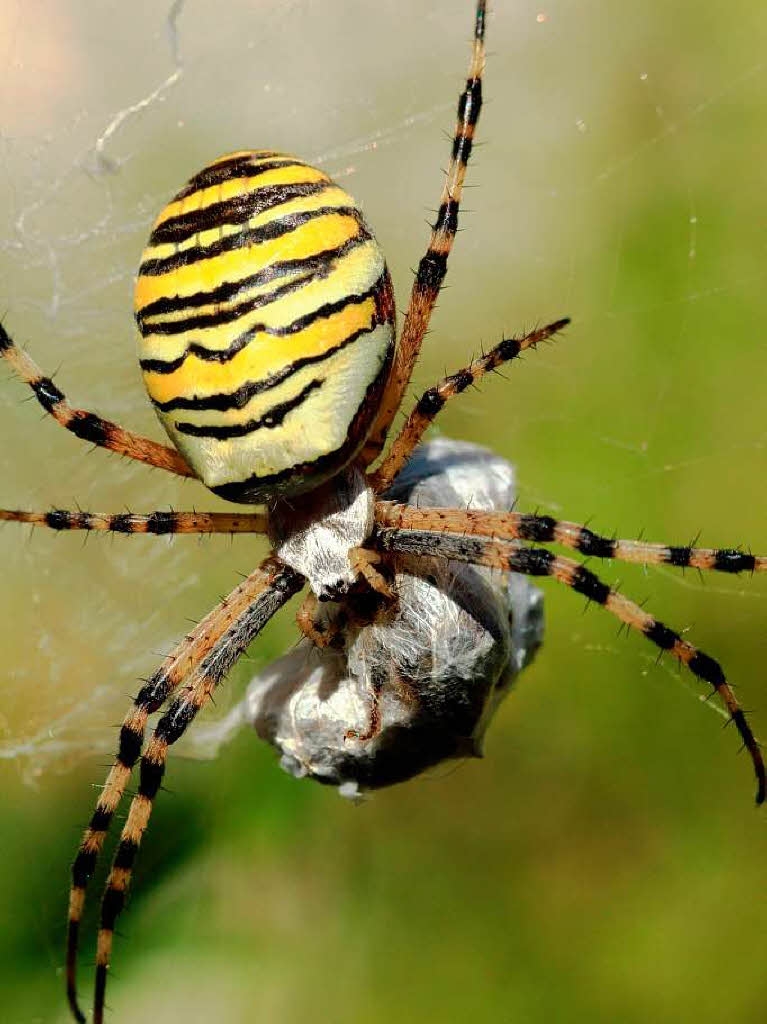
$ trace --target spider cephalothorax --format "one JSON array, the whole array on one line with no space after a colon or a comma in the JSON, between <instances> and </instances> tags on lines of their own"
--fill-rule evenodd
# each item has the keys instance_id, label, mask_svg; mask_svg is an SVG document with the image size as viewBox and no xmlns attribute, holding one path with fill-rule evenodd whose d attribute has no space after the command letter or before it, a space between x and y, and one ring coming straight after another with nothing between
<instances>
[{"instance_id":1,"label":"spider cephalothorax","mask_svg":"<svg viewBox=\"0 0 767 1024\"><path fill-rule=\"evenodd\" d=\"M266 503L266 512L114 514L0 510L0 519L34 523L58 530L109 530L121 533L268 533L272 553L180 642L140 690L120 729L118 750L72 867L67 948L67 992L73 1015L85 1021L76 996L76 960L85 893L115 814L137 763L138 781L106 884L97 945L94 1022L101 1024L113 935L172 744L182 736L234 663L271 617L309 581L310 592L297 615L301 630L320 649L319 676L288 663L296 684L288 688L279 669L252 691L248 716L279 749L289 770L356 790L401 780L442 759L475 753L489 716L540 639L540 603L521 577L551 577L603 607L714 688L733 720L755 767L758 803L765 797L765 771L760 749L718 663L576 561L535 545L555 543L585 555L736 573L767 570L767 558L729 549L714 550L607 539L576 523L507 511L509 496L471 505L461 477L508 472L489 455L463 449L415 448L446 402L488 373L562 330L565 318L502 343L423 394L377 468L373 470L409 381L443 280L457 227L463 182L481 106L486 3L477 0L469 77L459 100L451 158L428 248L418 267L401 333L394 349L394 304L386 264L354 201L319 170L273 151L241 151L219 159L194 176L159 215L140 265L136 293L142 367L149 394L175 447L163 446L68 404L64 395L0 325L0 354L30 386L43 408L77 437L155 467L199 480L225 499ZM151 736L144 742L149 717L163 709ZM492 581L474 567L506 573Z\"/></svg>"}]
</instances>

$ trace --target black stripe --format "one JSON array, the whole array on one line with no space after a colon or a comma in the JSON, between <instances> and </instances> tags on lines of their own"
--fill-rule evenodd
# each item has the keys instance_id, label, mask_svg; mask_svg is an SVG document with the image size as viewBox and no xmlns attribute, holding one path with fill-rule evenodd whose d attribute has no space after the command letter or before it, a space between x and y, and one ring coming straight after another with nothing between
<instances>
[{"instance_id":1,"label":"black stripe","mask_svg":"<svg viewBox=\"0 0 767 1024\"><path fill-rule=\"evenodd\" d=\"M114 514L110 519L109 527L110 531L126 534L131 534L136 532L133 528L133 522L131 513Z\"/></svg>"},{"instance_id":2,"label":"black stripe","mask_svg":"<svg viewBox=\"0 0 767 1024\"><path fill-rule=\"evenodd\" d=\"M548 516L527 515L520 516L519 524L520 538L526 540L541 543L553 541L556 524L556 519Z\"/></svg>"},{"instance_id":3,"label":"black stripe","mask_svg":"<svg viewBox=\"0 0 767 1024\"><path fill-rule=\"evenodd\" d=\"M169 336L187 333L196 329L204 330L217 327L237 320L259 308L267 306L278 299L302 288L313 279L313 275L303 275L280 285L269 292L255 296L236 305L216 310L214 313L201 314L177 320L146 323L143 316L137 318L139 328L145 337L155 335Z\"/></svg>"},{"instance_id":4,"label":"black stripe","mask_svg":"<svg viewBox=\"0 0 767 1024\"><path fill-rule=\"evenodd\" d=\"M506 361L517 357L521 350L521 345L519 340L515 338L509 338L503 340L497 347L495 351L500 359Z\"/></svg>"},{"instance_id":5,"label":"black stripe","mask_svg":"<svg viewBox=\"0 0 767 1024\"><path fill-rule=\"evenodd\" d=\"M162 403L153 401L155 408L163 412L179 409L225 411L231 409L242 409L257 395L277 386L300 370L307 366L324 362L367 333L372 333L380 324L374 317L370 326L357 330L337 345L320 354L299 359L267 377L257 381L247 381L233 392L227 393L217 393L201 397L178 397Z\"/></svg>"},{"instance_id":6,"label":"black stripe","mask_svg":"<svg viewBox=\"0 0 767 1024\"><path fill-rule=\"evenodd\" d=\"M102 929L112 931L116 920L124 906L125 898L125 892L110 886L105 890L102 900L100 925Z\"/></svg>"},{"instance_id":7,"label":"black stripe","mask_svg":"<svg viewBox=\"0 0 767 1024\"><path fill-rule=\"evenodd\" d=\"M85 888L95 868L97 859L96 851L92 849L81 849L78 852L73 863L71 872L73 885L79 888Z\"/></svg>"},{"instance_id":8,"label":"black stripe","mask_svg":"<svg viewBox=\"0 0 767 1024\"><path fill-rule=\"evenodd\" d=\"M705 653L699 651L688 661L688 668L697 676L718 689L727 682L722 668L715 660ZM732 713L731 717L735 720L741 732L746 728L745 717L742 709ZM742 729L738 720L739 715L744 728Z\"/></svg>"},{"instance_id":9,"label":"black stripe","mask_svg":"<svg viewBox=\"0 0 767 1024\"><path fill-rule=\"evenodd\" d=\"M114 425L91 413L77 411L70 422L66 424L67 428L79 438L97 445L103 444L110 439L114 432Z\"/></svg>"},{"instance_id":10,"label":"black stripe","mask_svg":"<svg viewBox=\"0 0 767 1024\"><path fill-rule=\"evenodd\" d=\"M370 240L372 236L364 227L360 226L359 233L341 245L321 251L310 257L275 262L252 275L230 282L225 282L214 289L185 296L175 295L162 297L146 305L135 314L140 328L142 320L158 314L179 312L188 309L232 300L246 289L260 286L292 273L313 272L326 276L335 268L329 265L360 245Z\"/></svg>"},{"instance_id":11,"label":"black stripe","mask_svg":"<svg viewBox=\"0 0 767 1024\"><path fill-rule=\"evenodd\" d=\"M422 395L417 404L417 409L418 413L428 419L434 418L444 406L447 400L441 395L436 387L430 388Z\"/></svg>"},{"instance_id":12,"label":"black stripe","mask_svg":"<svg viewBox=\"0 0 767 1024\"><path fill-rule=\"evenodd\" d=\"M431 292L439 291L447 269L447 254L429 250L419 263L416 279L418 285L424 290Z\"/></svg>"},{"instance_id":13,"label":"black stripe","mask_svg":"<svg viewBox=\"0 0 767 1024\"><path fill-rule=\"evenodd\" d=\"M668 548L664 559L667 564L677 567L688 567L691 555L691 548L688 546L676 546Z\"/></svg>"},{"instance_id":14,"label":"black stripe","mask_svg":"<svg viewBox=\"0 0 767 1024\"><path fill-rule=\"evenodd\" d=\"M146 682L139 692L135 700L136 707L144 708L149 714L157 712L168 696L171 688L170 681L165 671L160 670ZM140 746L136 754L136 758L140 750Z\"/></svg>"},{"instance_id":15,"label":"black stripe","mask_svg":"<svg viewBox=\"0 0 767 1024\"><path fill-rule=\"evenodd\" d=\"M136 731L133 727L123 724L120 730L118 753L117 758L120 763L127 768L132 768L141 753L142 733Z\"/></svg>"},{"instance_id":16,"label":"black stripe","mask_svg":"<svg viewBox=\"0 0 767 1024\"><path fill-rule=\"evenodd\" d=\"M140 778L138 794L150 800L154 799L160 787L165 769L165 762L157 763L149 759L146 756L142 758L140 768Z\"/></svg>"},{"instance_id":17,"label":"black stripe","mask_svg":"<svg viewBox=\"0 0 767 1024\"><path fill-rule=\"evenodd\" d=\"M453 394L460 394L468 388L474 382L474 377L469 370L463 370L446 378L444 383L452 389Z\"/></svg>"},{"instance_id":18,"label":"black stripe","mask_svg":"<svg viewBox=\"0 0 767 1024\"><path fill-rule=\"evenodd\" d=\"M156 738L164 741L169 745L177 741L197 714L199 707L185 697L178 697L158 722L155 732Z\"/></svg>"},{"instance_id":19,"label":"black stripe","mask_svg":"<svg viewBox=\"0 0 767 1024\"><path fill-rule=\"evenodd\" d=\"M610 587L598 579L598 577L583 566L579 566L573 574L571 586L576 592L585 596L590 600L601 605L605 604L610 594Z\"/></svg>"},{"instance_id":20,"label":"black stripe","mask_svg":"<svg viewBox=\"0 0 767 1024\"><path fill-rule=\"evenodd\" d=\"M108 828L113 816L113 812L109 810L100 807L96 807L89 823L89 828L94 832L105 832Z\"/></svg>"},{"instance_id":21,"label":"black stripe","mask_svg":"<svg viewBox=\"0 0 767 1024\"><path fill-rule=\"evenodd\" d=\"M432 228L436 232L445 232L453 235L457 232L458 226L458 215L459 205L456 200L451 199L440 205L436 221Z\"/></svg>"},{"instance_id":22,"label":"black stripe","mask_svg":"<svg viewBox=\"0 0 767 1024\"><path fill-rule=\"evenodd\" d=\"M467 164L470 157L473 145L472 139L463 134L459 134L454 138L452 150L452 158L462 164Z\"/></svg>"},{"instance_id":23,"label":"black stripe","mask_svg":"<svg viewBox=\"0 0 767 1024\"><path fill-rule=\"evenodd\" d=\"M248 435L262 428L272 429L282 424L287 415L302 404L311 393L319 388L324 384L325 380L313 379L297 395L290 399L272 406L264 415L257 419L252 419L242 424L226 425L200 425L184 422L176 423L175 427L179 432L190 436L203 437L209 437L219 440L224 440Z\"/></svg>"},{"instance_id":24,"label":"black stripe","mask_svg":"<svg viewBox=\"0 0 767 1024\"><path fill-rule=\"evenodd\" d=\"M362 215L356 207L348 206L330 206L311 211L303 211L284 216L252 230L239 232L204 247L195 246L165 258L147 260L139 266L138 276L158 276L199 261L206 260L236 249L252 246L288 235L309 221L334 214L350 217L362 226Z\"/></svg>"},{"instance_id":25,"label":"black stripe","mask_svg":"<svg viewBox=\"0 0 767 1024\"><path fill-rule=\"evenodd\" d=\"M260 155L250 154L242 155L207 167L190 179L186 186L174 196L173 202L184 199L196 192L237 178L254 177L275 169L293 166L305 166L303 162L291 157L282 157L277 153L268 152ZM268 157L276 157L276 159L258 165L253 161Z\"/></svg>"},{"instance_id":26,"label":"black stripe","mask_svg":"<svg viewBox=\"0 0 767 1024\"><path fill-rule=\"evenodd\" d=\"M576 548L582 555L603 558L613 558L615 551L615 543L614 541L596 534L586 527L581 527L577 537Z\"/></svg>"},{"instance_id":27,"label":"black stripe","mask_svg":"<svg viewBox=\"0 0 767 1024\"><path fill-rule=\"evenodd\" d=\"M680 638L678 634L658 620L654 620L651 625L644 629L644 633L647 638L663 650L669 650L673 648L676 643Z\"/></svg>"},{"instance_id":28,"label":"black stripe","mask_svg":"<svg viewBox=\"0 0 767 1024\"><path fill-rule=\"evenodd\" d=\"M150 514L147 518L147 532L155 535L171 534L177 531L178 519L176 513L156 511Z\"/></svg>"},{"instance_id":29,"label":"black stripe","mask_svg":"<svg viewBox=\"0 0 767 1024\"><path fill-rule=\"evenodd\" d=\"M116 853L113 864L114 868L131 870L139 848L138 843L131 839L122 839L119 844Z\"/></svg>"},{"instance_id":30,"label":"black stripe","mask_svg":"<svg viewBox=\"0 0 767 1024\"><path fill-rule=\"evenodd\" d=\"M262 323L253 324L233 341L226 349L213 351L198 343L191 343L182 355L173 360L164 360L150 359L140 360L141 369L146 372L171 373L178 369L191 354L202 359L221 362L229 361L242 350L255 334L260 332L272 337L282 337L297 333L319 319L325 318L343 310L347 306L360 304L374 297L386 282L385 268L380 278L368 291L358 294L347 295L332 303L327 303L282 327L271 327Z\"/></svg>"},{"instance_id":31,"label":"black stripe","mask_svg":"<svg viewBox=\"0 0 767 1024\"><path fill-rule=\"evenodd\" d=\"M460 95L457 114L458 120L464 124L475 125L478 120L482 104L482 87L481 78L467 79L465 91Z\"/></svg>"},{"instance_id":32,"label":"black stripe","mask_svg":"<svg viewBox=\"0 0 767 1024\"><path fill-rule=\"evenodd\" d=\"M43 408L48 412L52 412L56 405L65 400L64 394L55 386L50 378L42 377L29 382L32 389L37 399Z\"/></svg>"},{"instance_id":33,"label":"black stripe","mask_svg":"<svg viewBox=\"0 0 767 1024\"><path fill-rule=\"evenodd\" d=\"M720 549L715 552L713 568L718 571L730 573L738 573L744 571L754 571L756 564L755 556L739 551L731 549Z\"/></svg>"},{"instance_id":34,"label":"black stripe","mask_svg":"<svg viewBox=\"0 0 767 1024\"><path fill-rule=\"evenodd\" d=\"M56 530L65 530L72 529L74 516L67 511L63 510L53 510L45 515L46 525L50 528Z\"/></svg>"},{"instance_id":35,"label":"black stripe","mask_svg":"<svg viewBox=\"0 0 767 1024\"><path fill-rule=\"evenodd\" d=\"M10 351L14 346L13 342L1 322L0 325L0 352Z\"/></svg>"},{"instance_id":36,"label":"black stripe","mask_svg":"<svg viewBox=\"0 0 767 1024\"><path fill-rule=\"evenodd\" d=\"M244 224L250 219L295 199L316 195L337 187L327 179L325 181L263 186L237 196L171 217L159 224L150 235L149 244L180 243L198 233L218 228L228 224Z\"/></svg>"}]
</instances>

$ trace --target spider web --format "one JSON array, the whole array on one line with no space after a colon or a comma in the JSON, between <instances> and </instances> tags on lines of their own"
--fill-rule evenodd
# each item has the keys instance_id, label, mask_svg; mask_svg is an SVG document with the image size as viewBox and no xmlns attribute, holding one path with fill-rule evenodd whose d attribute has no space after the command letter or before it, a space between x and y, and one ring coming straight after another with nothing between
<instances>
[{"instance_id":1,"label":"spider web","mask_svg":"<svg viewBox=\"0 0 767 1024\"><path fill-rule=\"evenodd\" d=\"M509 332L567 313L575 320L568 337L446 410L441 428L453 436L489 444L518 464L523 506L594 523L599 530L684 542L704 528L703 542L766 547L764 381L767 377L764 164L767 67L761 48L765 16L756 4L646 3L499 3L490 22L486 104L470 172L462 232L417 378L420 387ZM187 177L221 152L253 145L298 152L329 170L359 198L387 253L401 306L428 233L423 222L437 199L453 110L467 60L469 0L422 0L415 18L402 2L231 1L224 20L200 0L79 5L11 0L0 9L0 34L5 46L0 173L4 186L1 308L8 328L73 401L140 432L161 437L138 376L131 313L132 276L153 215ZM252 567L264 548L257 539L159 539L56 536L9 526L0 532L4 669L0 718L0 756L30 778L111 746L127 697L182 632ZM40 416L18 383L5 378L1 388L3 504L23 508L76 507L99 511L226 507L193 482L185 484L83 446ZM748 704L766 706L757 671L767 655L765 587L760 580L711 578L704 589L692 575L601 568L674 625L695 624L695 639L722 658ZM561 672L610 679L618 663L664 700L672 665L653 670L654 653L637 642L626 645L597 614L582 620L579 600L550 590L544 694L554 695ZM259 666L292 642L294 631L287 615L250 654ZM234 702L253 664L241 668L218 702L221 714Z\"/></svg>"}]
</instances>

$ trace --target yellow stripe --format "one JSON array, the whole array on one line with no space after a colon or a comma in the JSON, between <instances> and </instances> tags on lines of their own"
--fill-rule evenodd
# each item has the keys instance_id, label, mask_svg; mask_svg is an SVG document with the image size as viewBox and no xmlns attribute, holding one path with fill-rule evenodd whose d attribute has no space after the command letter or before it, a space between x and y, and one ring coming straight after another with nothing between
<instances>
[{"instance_id":1,"label":"yellow stripe","mask_svg":"<svg viewBox=\"0 0 767 1024\"><path fill-rule=\"evenodd\" d=\"M348 207L351 201L347 193L335 185L316 196L300 197L263 212L252 218L245 224L228 224L199 233L179 243L164 243L146 248L142 255L142 262L151 259L164 259L193 248L204 248L217 242L221 238L266 225L287 215L297 212L311 211L327 207ZM168 280L177 271L172 271L157 280Z\"/></svg>"},{"instance_id":2,"label":"yellow stripe","mask_svg":"<svg viewBox=\"0 0 767 1024\"><path fill-rule=\"evenodd\" d=\"M146 334L142 344L142 358L158 358L170 361L184 354L191 338L212 351L220 351L229 347L235 339L254 324L262 323L269 327L283 327L327 304L337 302L349 295L363 294L373 286L383 273L384 263L380 249L373 240L368 240L337 261L334 270L326 277L309 281L297 289L249 313L241 315L236 321L207 328L195 328L193 332L178 335ZM180 319L200 313L217 311L240 303L290 281L295 274L268 284L242 292L230 303L181 311L175 318ZM145 331L150 331L152 319L142 325ZM166 322L174 318L162 315L158 320ZM274 339L272 344L279 345L280 339Z\"/></svg>"},{"instance_id":3,"label":"yellow stripe","mask_svg":"<svg viewBox=\"0 0 767 1024\"><path fill-rule=\"evenodd\" d=\"M165 418L166 428L175 445L200 469L203 482L209 487L245 479L254 474L268 476L305 462L311 462L338 449L345 441L349 425L369 386L380 371L391 334L391 325L381 325L376 330L370 346L353 346L330 357L327 363L322 365L323 388L308 397L305 403L288 415L283 423L275 428L258 430L244 437L224 441L183 435L174 429L169 417ZM296 375L302 386L320 375L319 368L309 366ZM172 415L181 422L188 418L185 409Z\"/></svg>"},{"instance_id":4,"label":"yellow stripe","mask_svg":"<svg viewBox=\"0 0 767 1024\"><path fill-rule=\"evenodd\" d=\"M210 187L198 190L183 199L169 203L160 214L154 224L154 229L169 219L193 211L197 211L211 205L237 197L255 194L262 188L276 185L310 183L330 180L325 173L302 164L272 169L254 178L235 178Z\"/></svg>"},{"instance_id":5,"label":"yellow stripe","mask_svg":"<svg viewBox=\"0 0 767 1024\"><path fill-rule=\"evenodd\" d=\"M224 282L233 281L251 275L264 267L281 260L307 258L325 249L337 247L356 235L359 229L357 221L349 215L331 213L309 221L284 236L252 246L235 249L158 276L144 275L138 277L135 296L135 309L139 310L157 299L173 295L183 296L213 289ZM220 239L220 232L213 231L200 234L200 242L204 245ZM184 247L164 246L170 255ZM146 250L144 259L154 258L154 250ZM319 202L316 206L303 208L316 209L327 204Z\"/></svg>"},{"instance_id":6,"label":"yellow stripe","mask_svg":"<svg viewBox=\"0 0 767 1024\"><path fill-rule=\"evenodd\" d=\"M155 401L162 403L178 397L203 396L232 391L245 381L262 379L296 360L321 354L334 347L353 333L370 326L375 315L375 301L371 298L360 304L351 304L334 315L316 321L302 331L288 337L274 338L264 334L256 335L253 340L227 363L210 362L193 355L188 357L179 369L170 374L145 373L144 378L148 392Z\"/></svg>"},{"instance_id":7,"label":"yellow stripe","mask_svg":"<svg viewBox=\"0 0 767 1024\"><path fill-rule=\"evenodd\" d=\"M225 302L210 303L202 306L187 306L175 312L158 314L142 319L142 331L146 332L142 343L142 357L171 359L176 357L172 353L178 348L178 355L183 352L188 339L186 334L174 336L150 333L154 324L163 324L186 320L193 316L208 315L237 306L247 301L272 292L279 287L285 286L296 280L307 276L307 271L296 270L260 285L244 287L232 299ZM229 342L222 342L221 331L225 334L229 331L230 324L211 328L194 328L194 339L202 341L213 350L228 347ZM263 319L268 316L272 304L270 302L259 310ZM241 328L234 324L231 330L233 338L240 332ZM246 323L244 319L237 323ZM203 337L207 332L210 337ZM220 282L236 284L236 282Z\"/></svg>"}]
</instances>

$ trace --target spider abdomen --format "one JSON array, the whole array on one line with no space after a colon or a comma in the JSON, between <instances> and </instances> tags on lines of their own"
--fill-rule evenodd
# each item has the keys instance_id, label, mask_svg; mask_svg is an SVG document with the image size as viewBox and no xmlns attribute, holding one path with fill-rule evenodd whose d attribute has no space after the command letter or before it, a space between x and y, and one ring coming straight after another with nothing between
<instances>
[{"instance_id":1,"label":"spider abdomen","mask_svg":"<svg viewBox=\"0 0 767 1024\"><path fill-rule=\"evenodd\" d=\"M328 478L354 457L368 434L391 359L394 340L394 305L390 279L382 254L353 199L324 173L292 157L266 151L243 151L220 158L197 174L160 213L139 267L134 309L141 334L140 360L148 393L170 438L202 481L219 495L235 501L252 502L306 490Z\"/></svg>"}]
</instances>

